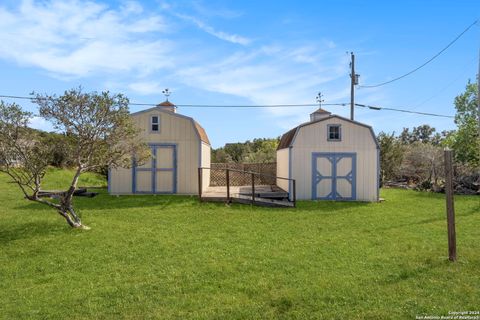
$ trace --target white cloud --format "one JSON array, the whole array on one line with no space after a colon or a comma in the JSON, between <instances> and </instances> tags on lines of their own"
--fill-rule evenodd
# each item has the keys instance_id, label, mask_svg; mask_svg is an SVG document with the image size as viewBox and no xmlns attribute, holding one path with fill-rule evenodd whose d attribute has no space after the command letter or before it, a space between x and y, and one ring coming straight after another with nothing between
<instances>
[{"instance_id":1,"label":"white cloud","mask_svg":"<svg viewBox=\"0 0 480 320\"><path fill-rule=\"evenodd\" d=\"M143 95L156 94L161 94L162 90L166 88L161 86L158 82L153 82L145 81L143 82L137 82L131 83L128 85L129 89Z\"/></svg>"},{"instance_id":2,"label":"white cloud","mask_svg":"<svg viewBox=\"0 0 480 320\"><path fill-rule=\"evenodd\" d=\"M200 29L209 34L219 39L236 44L245 45L251 44L252 40L246 37L221 31L215 29L211 26L196 18L188 15L180 14L176 14L176 16L184 20L189 21L196 25Z\"/></svg>"},{"instance_id":3,"label":"white cloud","mask_svg":"<svg viewBox=\"0 0 480 320\"><path fill-rule=\"evenodd\" d=\"M0 59L8 59L22 65L38 67L57 77L63 78L76 77L83 78L101 76L108 87L118 91L127 90L143 95L157 94L172 83L163 83L169 79L177 85L247 98L254 104L295 104L314 103L317 92L321 91L325 94L327 102L344 102L349 94L347 81L340 83L336 80L348 77L348 56L340 49L332 50L336 44L326 40L314 45L301 45L289 43L276 43L260 44L242 36L217 30L196 17L176 14L168 4L161 5L160 12L169 11L169 17L175 16L194 25L217 38L240 46L233 45L224 51L212 46L203 46L197 50L184 50L192 45L171 31L177 31L165 22L165 18L157 13L148 13L137 1L126 1L114 8L91 1L67 0L51 0L41 1L23 0L17 9L0 8ZM274 116L283 127L291 127L293 122L301 122L307 120L309 108L267 108L265 115Z\"/></svg>"},{"instance_id":4,"label":"white cloud","mask_svg":"<svg viewBox=\"0 0 480 320\"><path fill-rule=\"evenodd\" d=\"M177 72L177 78L191 86L211 91L225 93L247 98L256 104L296 104L315 103L315 94L323 88L329 88L333 91L328 94L329 101L344 98L348 93L346 89L330 88L329 83L345 75L343 71L344 55L330 55L326 57L321 53L323 48L301 47L294 50L288 47L273 46L245 52L236 53L217 62L183 69ZM280 117L291 116L297 113L299 109L291 108L268 108L268 112ZM322 62L326 59L335 62L331 64Z\"/></svg>"},{"instance_id":5,"label":"white cloud","mask_svg":"<svg viewBox=\"0 0 480 320\"><path fill-rule=\"evenodd\" d=\"M29 122L29 127L41 130L48 131L54 131L52 124L43 118L42 117L34 116L36 117L32 117Z\"/></svg>"},{"instance_id":6,"label":"white cloud","mask_svg":"<svg viewBox=\"0 0 480 320\"><path fill-rule=\"evenodd\" d=\"M153 42L148 36L153 33L159 34L167 29L162 17L157 15L140 15L143 10L137 2L128 2L118 10L109 9L107 6L88 1L67 0L67 1L54 0L43 2L24 0L16 11L0 8L0 58L13 60L22 65L39 67L57 75L78 77L105 72L109 73L134 71L144 74L160 69L170 64L168 52L172 45L170 41L161 39L157 36Z\"/></svg>"}]
</instances>

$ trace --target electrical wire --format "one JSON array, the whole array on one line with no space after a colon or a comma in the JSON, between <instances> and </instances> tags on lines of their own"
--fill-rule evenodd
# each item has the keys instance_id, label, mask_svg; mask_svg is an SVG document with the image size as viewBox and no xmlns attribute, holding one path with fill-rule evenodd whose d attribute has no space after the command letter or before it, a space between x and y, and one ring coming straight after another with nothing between
<instances>
[{"instance_id":1,"label":"electrical wire","mask_svg":"<svg viewBox=\"0 0 480 320\"><path fill-rule=\"evenodd\" d=\"M471 60L461 68L462 72L460 73L444 86L426 99L425 99L421 102L415 105L414 108L415 109L421 106L435 98L437 98L440 94L445 92L446 89L450 87L461 79L464 78L467 71L471 71L472 66L473 62L477 60L477 57L475 57Z\"/></svg>"},{"instance_id":2,"label":"electrical wire","mask_svg":"<svg viewBox=\"0 0 480 320\"><path fill-rule=\"evenodd\" d=\"M362 88L374 88L389 84L396 81L406 77L410 75L419 70L434 60L444 52L450 47L459 39L470 29L476 24L480 21L477 19L471 24L463 31L453 40L445 47L431 58L416 68L400 76L385 82L380 83L375 85L360 85L357 87Z\"/></svg>"},{"instance_id":3,"label":"electrical wire","mask_svg":"<svg viewBox=\"0 0 480 320\"><path fill-rule=\"evenodd\" d=\"M284 104L262 105L211 105L181 104L175 104L176 107L189 108L271 108L304 107L319 107L318 103L314 104ZM347 103L322 103L322 106L343 106L347 105ZM129 103L129 105L140 106L156 106L159 104L141 103Z\"/></svg>"},{"instance_id":4,"label":"electrical wire","mask_svg":"<svg viewBox=\"0 0 480 320\"><path fill-rule=\"evenodd\" d=\"M178 104L180 105L175 105L176 107L207 108L271 108L294 107L318 107L318 104L286 104L264 105L212 105L182 104L184 105ZM441 114L429 113L421 112L398 108L380 107L362 104L354 104L358 107L368 108L374 110L385 110L392 111L422 115L439 117L454 118L454 116L445 115ZM27 100L34 100L38 98L22 96L4 95L0 95L0 98L20 99ZM322 106L349 106L349 103L322 103ZM142 106L156 106L159 104L153 103L129 103L129 105Z\"/></svg>"},{"instance_id":5,"label":"electrical wire","mask_svg":"<svg viewBox=\"0 0 480 320\"><path fill-rule=\"evenodd\" d=\"M383 107L372 106L368 105L360 104L355 104L355 106L372 109L373 110L384 110L400 112L413 114L417 114L421 115L438 117L451 118L455 118L454 116L439 114L434 113L430 113L415 111L404 109L397 108Z\"/></svg>"},{"instance_id":6,"label":"electrical wire","mask_svg":"<svg viewBox=\"0 0 480 320\"><path fill-rule=\"evenodd\" d=\"M313 103L311 104L283 104L261 105L219 105L197 104L175 104L176 107L206 108L269 108L292 107L317 107L319 103L315 104ZM18 99L27 100L34 100L38 98L34 97L20 96L8 95L0 95L0 98ZM129 105L136 106L157 106L159 103L143 103L129 102ZM348 103L322 103L322 105L327 106L344 106Z\"/></svg>"}]
</instances>

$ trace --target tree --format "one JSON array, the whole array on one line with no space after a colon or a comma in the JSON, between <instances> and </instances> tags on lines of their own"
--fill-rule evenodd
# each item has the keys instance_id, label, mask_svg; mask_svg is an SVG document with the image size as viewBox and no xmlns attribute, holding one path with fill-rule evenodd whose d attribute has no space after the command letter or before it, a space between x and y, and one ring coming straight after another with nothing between
<instances>
[{"instance_id":1,"label":"tree","mask_svg":"<svg viewBox=\"0 0 480 320\"><path fill-rule=\"evenodd\" d=\"M404 147L399 139L394 136L395 133L389 134L382 132L380 132L377 138L380 148L380 154L381 182L394 179L398 176L400 167L403 159Z\"/></svg>"},{"instance_id":2,"label":"tree","mask_svg":"<svg viewBox=\"0 0 480 320\"><path fill-rule=\"evenodd\" d=\"M480 134L478 126L479 117L477 101L478 91L477 85L468 81L465 92L457 96L454 101L455 107L456 109L455 122L458 127L458 129L450 141L450 145L455 151L455 156L456 160L464 164L467 164L475 168L480 167Z\"/></svg>"},{"instance_id":3,"label":"tree","mask_svg":"<svg viewBox=\"0 0 480 320\"><path fill-rule=\"evenodd\" d=\"M436 132L435 128L431 127L427 124L425 124L417 127L413 127L412 131L408 128L404 128L402 132L399 137L403 144L409 144L417 142L426 143L439 144L442 139L442 135Z\"/></svg>"},{"instance_id":4,"label":"tree","mask_svg":"<svg viewBox=\"0 0 480 320\"><path fill-rule=\"evenodd\" d=\"M242 163L264 163L275 162L276 158L276 151L280 138L257 138L252 141L247 140L246 142L228 143L223 147L212 151L212 162L225 163L229 162Z\"/></svg>"},{"instance_id":5,"label":"tree","mask_svg":"<svg viewBox=\"0 0 480 320\"><path fill-rule=\"evenodd\" d=\"M246 155L245 159L247 163L271 163L276 161L276 151L279 141L278 139L267 139L254 139L251 145L251 152Z\"/></svg>"},{"instance_id":6,"label":"tree","mask_svg":"<svg viewBox=\"0 0 480 320\"><path fill-rule=\"evenodd\" d=\"M36 131L30 130L27 126L32 115L31 113L23 111L19 105L15 104L7 104L0 100L0 172L6 173L19 187L28 200L39 202L50 206L56 208L56 204L46 201L38 196L40 189L42 180L51 159L51 145L46 143L45 139Z\"/></svg>"},{"instance_id":7,"label":"tree","mask_svg":"<svg viewBox=\"0 0 480 320\"><path fill-rule=\"evenodd\" d=\"M85 228L73 207L73 196L77 188L79 178L82 173L95 170L103 166L116 167L130 167L133 154L140 163L149 156L148 148L139 138L137 129L129 116L128 106L129 100L121 94L112 95L108 92L96 93L83 93L81 88L66 91L62 96L32 94L35 103L39 105L40 116L51 122L56 130L66 133L69 137L69 162L73 165L75 173L68 189L60 194L58 203L40 198L38 194L45 171L46 166L45 161L41 161L42 155L48 152L48 145L35 137L22 136L30 114L22 111L17 105L5 106L5 116L0 118L0 122L7 131L1 130L0 150L4 150L3 157L9 159L15 155L15 150L22 150L20 170L9 165L1 167L22 190L27 199L45 204L56 209L59 214L64 217L70 226L76 228ZM10 144L5 141L8 136L20 133L14 143ZM25 178L21 177L14 172L21 171ZM28 144L22 143L25 139L33 142Z\"/></svg>"},{"instance_id":8,"label":"tree","mask_svg":"<svg viewBox=\"0 0 480 320\"><path fill-rule=\"evenodd\" d=\"M432 189L437 190L440 188L439 184L441 176L443 178L443 151L441 147L428 143L426 144L418 141L406 146L404 157L402 162L401 171L402 174L415 182L418 188L424 190Z\"/></svg>"}]
</instances>

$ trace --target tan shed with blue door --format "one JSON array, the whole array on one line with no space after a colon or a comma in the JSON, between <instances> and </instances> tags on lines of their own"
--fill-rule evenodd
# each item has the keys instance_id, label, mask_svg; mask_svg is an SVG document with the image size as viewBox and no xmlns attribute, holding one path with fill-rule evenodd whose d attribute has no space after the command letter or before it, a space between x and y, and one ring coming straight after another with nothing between
<instances>
[{"instance_id":1,"label":"tan shed with blue door","mask_svg":"<svg viewBox=\"0 0 480 320\"><path fill-rule=\"evenodd\" d=\"M143 164L138 166L132 158L132 168L119 168L109 170L109 178L108 185L109 193L114 195L125 194L198 194L198 167L210 167L210 143L204 129L192 118L176 113L176 107L167 100L155 107L131 114L133 120L141 130L141 137L151 147L152 158ZM203 176L203 182L205 186L209 184L209 176Z\"/></svg>"},{"instance_id":2,"label":"tan shed with blue door","mask_svg":"<svg viewBox=\"0 0 480 320\"><path fill-rule=\"evenodd\" d=\"M379 201L379 190L380 150L373 131L370 126L335 115L322 108L311 114L311 121L298 126L283 135L277 150L277 176L296 180L296 199L361 201ZM294 186L290 183L278 179L277 185L288 192Z\"/></svg>"}]
</instances>

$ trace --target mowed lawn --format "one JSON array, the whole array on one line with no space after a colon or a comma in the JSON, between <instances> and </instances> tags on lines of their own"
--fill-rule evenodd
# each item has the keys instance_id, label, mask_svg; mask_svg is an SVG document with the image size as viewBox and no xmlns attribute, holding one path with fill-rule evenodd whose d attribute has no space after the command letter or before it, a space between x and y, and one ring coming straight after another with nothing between
<instances>
[{"instance_id":1,"label":"mowed lawn","mask_svg":"<svg viewBox=\"0 0 480 320\"><path fill-rule=\"evenodd\" d=\"M480 310L480 196L456 196L458 263L447 262L447 237L443 195L400 190L382 190L383 203L300 202L297 209L277 209L235 205L199 203L195 197L175 196L134 196L112 197L103 189L98 197L92 199L76 198L76 205L90 231L72 230L52 209L24 200L15 185L7 183L6 175L0 175L0 318L7 319L388 319L414 319L416 315L444 315L451 311ZM57 189L72 172L53 170L49 173L47 188ZM80 185L105 185L98 177L89 174Z\"/></svg>"}]
</instances>

